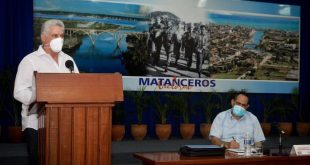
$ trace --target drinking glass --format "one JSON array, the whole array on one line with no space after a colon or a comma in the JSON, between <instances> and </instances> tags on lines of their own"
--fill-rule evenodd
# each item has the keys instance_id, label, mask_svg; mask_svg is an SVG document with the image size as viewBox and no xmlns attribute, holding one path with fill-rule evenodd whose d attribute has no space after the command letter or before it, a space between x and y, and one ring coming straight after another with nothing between
<instances>
[{"instance_id":1,"label":"drinking glass","mask_svg":"<svg viewBox=\"0 0 310 165\"><path fill-rule=\"evenodd\" d=\"M255 147L256 155L258 156L262 156L263 154L263 145L261 144L256 144Z\"/></svg>"}]
</instances>

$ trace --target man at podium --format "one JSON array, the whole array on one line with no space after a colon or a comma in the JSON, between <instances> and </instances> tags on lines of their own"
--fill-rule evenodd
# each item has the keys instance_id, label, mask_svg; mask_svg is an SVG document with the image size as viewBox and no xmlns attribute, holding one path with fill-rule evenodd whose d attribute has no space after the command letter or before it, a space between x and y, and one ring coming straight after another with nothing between
<instances>
[{"instance_id":1,"label":"man at podium","mask_svg":"<svg viewBox=\"0 0 310 165\"><path fill-rule=\"evenodd\" d=\"M52 19L43 23L41 30L41 44L37 50L29 54L23 58L19 65L15 81L14 94L15 99L22 103L22 110L21 114L22 118L22 128L27 145L27 147L29 158L29 164L34 165L38 164L38 115L35 110L39 107L35 104L36 98L36 92L34 72L45 73L80 73L72 57L62 52L62 48L64 39L64 31L65 27L63 22L59 20ZM31 112L29 111L31 108Z\"/></svg>"},{"instance_id":2,"label":"man at podium","mask_svg":"<svg viewBox=\"0 0 310 165\"><path fill-rule=\"evenodd\" d=\"M222 112L217 115L212 124L209 137L212 143L216 145L227 148L243 148L243 144L245 135L248 134L254 141L258 145L262 143L265 139L264 135L259 122L256 116L251 113L252 112L247 111L249 99L246 93L241 91L237 93L231 101L232 108L228 110Z\"/></svg>"}]
</instances>

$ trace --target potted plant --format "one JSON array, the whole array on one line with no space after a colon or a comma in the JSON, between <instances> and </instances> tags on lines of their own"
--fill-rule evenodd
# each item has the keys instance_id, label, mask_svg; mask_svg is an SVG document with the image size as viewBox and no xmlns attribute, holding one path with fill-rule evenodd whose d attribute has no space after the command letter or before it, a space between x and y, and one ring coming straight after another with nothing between
<instances>
[{"instance_id":1,"label":"potted plant","mask_svg":"<svg viewBox=\"0 0 310 165\"><path fill-rule=\"evenodd\" d=\"M273 104L274 108L274 113L278 115L279 117L279 119L278 126L280 130L284 130L285 131L285 135L283 136L290 136L292 132L293 127L292 122L288 122L288 117L292 115L293 114L293 110L289 105L287 100L283 98L280 98L278 101Z\"/></svg>"},{"instance_id":2,"label":"potted plant","mask_svg":"<svg viewBox=\"0 0 310 165\"><path fill-rule=\"evenodd\" d=\"M10 141L14 143L18 143L22 142L22 134L20 120L21 106L19 102L14 99L13 95L15 75L15 71L13 69L7 68L0 72L0 85L1 91L3 95L1 99L3 103L1 108L11 117L13 124L12 126L9 126L8 130L8 134Z\"/></svg>"},{"instance_id":3,"label":"potted plant","mask_svg":"<svg viewBox=\"0 0 310 165\"><path fill-rule=\"evenodd\" d=\"M144 87L140 87L138 91L132 92L127 92L128 95L133 104L134 104L137 117L137 123L135 124L131 124L131 133L134 139L139 141L144 139L147 133L147 125L142 123L143 117L143 113L146 109L149 104L149 97L145 94L145 90L146 86L142 86Z\"/></svg>"},{"instance_id":4,"label":"potted plant","mask_svg":"<svg viewBox=\"0 0 310 165\"><path fill-rule=\"evenodd\" d=\"M203 111L205 119L205 121L204 122L200 124L200 132L202 136L204 139L208 139L209 134L212 122L212 115L214 115L213 112L219 109L220 103L219 104L220 97L217 93L213 92L209 92L211 93L203 93L199 100L195 103L195 109L199 109Z\"/></svg>"},{"instance_id":5,"label":"potted plant","mask_svg":"<svg viewBox=\"0 0 310 165\"><path fill-rule=\"evenodd\" d=\"M0 114L3 114L1 113L4 109L4 105L5 105L3 98L4 98L4 95L1 91L0 96ZM0 88L2 92L2 81L1 83L2 79L1 74L0 77ZM1 128L2 128L0 124L0 139L1 137Z\"/></svg>"},{"instance_id":6,"label":"potted plant","mask_svg":"<svg viewBox=\"0 0 310 165\"><path fill-rule=\"evenodd\" d=\"M275 106L273 105L277 105L279 101L280 103L280 98L277 96L273 96L273 98L268 98L265 96L261 97L260 98L260 102L262 103L263 107L263 118L261 123L260 123L264 134L265 136L269 136L271 129L271 123L268 122L269 117L273 114L275 113Z\"/></svg>"},{"instance_id":7,"label":"potted plant","mask_svg":"<svg viewBox=\"0 0 310 165\"><path fill-rule=\"evenodd\" d=\"M306 122L305 117L309 116L309 114L307 114L305 110L300 108L299 105L299 92L298 88L294 88L291 95L291 101L289 107L291 107L294 111L298 113L298 120L296 124L296 129L299 136L307 136L310 130L310 123L308 122Z\"/></svg>"},{"instance_id":8,"label":"potted plant","mask_svg":"<svg viewBox=\"0 0 310 165\"><path fill-rule=\"evenodd\" d=\"M11 96L12 101L11 104L11 110L12 111L8 110L7 111L13 120L14 124L13 126L9 126L8 128L8 132L9 138L12 143L21 143L23 141L22 128L20 122L21 104L12 97L14 96Z\"/></svg>"},{"instance_id":9,"label":"potted plant","mask_svg":"<svg viewBox=\"0 0 310 165\"><path fill-rule=\"evenodd\" d=\"M123 102L116 104L114 108L113 106L112 117L112 123L113 121L112 128L112 140L115 141L120 141L124 138L125 132L125 125L123 123L124 116L125 114L124 107L124 103Z\"/></svg>"},{"instance_id":10,"label":"potted plant","mask_svg":"<svg viewBox=\"0 0 310 165\"><path fill-rule=\"evenodd\" d=\"M191 139L195 132L195 124L191 123L190 122L190 118L192 111L192 110L188 103L189 103L191 98L191 94L179 93L172 95L169 97L171 109L175 110L178 112L179 116L182 120L182 122L180 125L180 132L183 139Z\"/></svg>"},{"instance_id":11,"label":"potted plant","mask_svg":"<svg viewBox=\"0 0 310 165\"><path fill-rule=\"evenodd\" d=\"M170 108L168 104L168 99L170 95L168 94L166 94L161 97L160 93L158 92L157 92L153 95L152 99L152 103L154 106L156 110L159 121L160 122L156 124L155 131L157 137L161 140L168 140L170 136L172 131L172 127L170 123L169 125L167 122L167 118L168 112Z\"/></svg>"},{"instance_id":12,"label":"potted plant","mask_svg":"<svg viewBox=\"0 0 310 165\"><path fill-rule=\"evenodd\" d=\"M6 94L4 92L0 92L0 113L1 115L4 110L5 108L5 101L4 101ZM0 73L0 91L4 91L4 87L7 82L5 76L5 75L2 70ZM0 138L1 136L1 124L0 126Z\"/></svg>"}]
</instances>

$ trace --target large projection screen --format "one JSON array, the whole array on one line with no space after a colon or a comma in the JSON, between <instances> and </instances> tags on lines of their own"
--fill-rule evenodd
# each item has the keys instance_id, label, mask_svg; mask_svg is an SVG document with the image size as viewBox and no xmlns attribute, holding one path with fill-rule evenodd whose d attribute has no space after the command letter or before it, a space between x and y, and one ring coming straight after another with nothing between
<instances>
[{"instance_id":1,"label":"large projection screen","mask_svg":"<svg viewBox=\"0 0 310 165\"><path fill-rule=\"evenodd\" d=\"M230 90L246 90L251 93L290 93L299 86L300 58L300 7L292 5L236 0L34 0L34 50L40 45L40 30L42 22L48 19L61 19L65 24L65 40L63 51L73 57L81 72L109 73L118 72L123 75L124 90L133 91L143 88L148 91L201 92L226 92Z\"/></svg>"}]
</instances>

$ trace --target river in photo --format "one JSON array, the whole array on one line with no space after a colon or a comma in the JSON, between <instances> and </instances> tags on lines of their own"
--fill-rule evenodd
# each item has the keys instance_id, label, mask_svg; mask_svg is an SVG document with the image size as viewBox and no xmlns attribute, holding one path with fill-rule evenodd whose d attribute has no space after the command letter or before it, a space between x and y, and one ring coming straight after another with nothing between
<instances>
[{"instance_id":1,"label":"river in photo","mask_svg":"<svg viewBox=\"0 0 310 165\"><path fill-rule=\"evenodd\" d=\"M146 31L148 28L148 23L145 21L134 21L118 19L103 18L93 17L86 17L74 15L57 15L37 13L33 16L37 18L52 19L57 19L74 21L91 22L97 22L105 24L111 24L118 25L131 28L128 30L118 30L115 32L103 32L90 36L85 34L82 38L80 45L76 50L72 51L74 54L70 54L74 59L80 71L80 72L95 73L111 73L118 72L124 75L128 75L127 71L121 61L122 59L122 52L128 51L127 50L126 35L129 33ZM91 37L95 38L93 45L92 42ZM120 39L119 43L117 45L117 39Z\"/></svg>"},{"instance_id":2,"label":"river in photo","mask_svg":"<svg viewBox=\"0 0 310 165\"><path fill-rule=\"evenodd\" d=\"M262 31L255 31L249 44L245 44L244 47L244 48L251 49L257 49L256 46L259 45L262 38L264 34L264 32Z\"/></svg>"}]
</instances>

